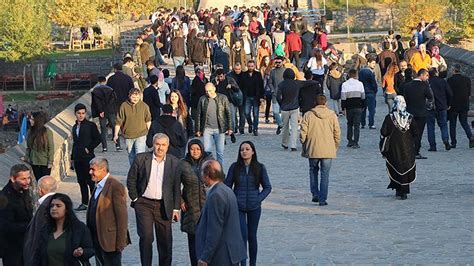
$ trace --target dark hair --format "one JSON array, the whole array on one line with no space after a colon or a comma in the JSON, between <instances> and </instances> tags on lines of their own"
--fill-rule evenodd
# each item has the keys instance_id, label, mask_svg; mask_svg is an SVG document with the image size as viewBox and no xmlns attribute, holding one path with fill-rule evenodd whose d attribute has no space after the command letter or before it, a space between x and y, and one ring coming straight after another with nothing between
<instances>
[{"instance_id":1,"label":"dark hair","mask_svg":"<svg viewBox=\"0 0 474 266\"><path fill-rule=\"evenodd\" d=\"M456 63L456 64L453 65L454 71L459 72L457 73L461 72L462 67L461 66L461 65Z\"/></svg>"},{"instance_id":2,"label":"dark hair","mask_svg":"<svg viewBox=\"0 0 474 266\"><path fill-rule=\"evenodd\" d=\"M388 35L390 35L394 34L394 31L393 30L389 30L388 33Z\"/></svg>"},{"instance_id":3,"label":"dark hair","mask_svg":"<svg viewBox=\"0 0 474 266\"><path fill-rule=\"evenodd\" d=\"M225 75L225 73L224 69L217 69L215 72L216 75Z\"/></svg>"},{"instance_id":4,"label":"dark hair","mask_svg":"<svg viewBox=\"0 0 474 266\"><path fill-rule=\"evenodd\" d=\"M145 63L146 66L155 66L155 64L153 60L147 60Z\"/></svg>"},{"instance_id":5,"label":"dark hair","mask_svg":"<svg viewBox=\"0 0 474 266\"><path fill-rule=\"evenodd\" d=\"M133 62L133 59L129 57L125 57L122 62L124 64L126 64L130 62Z\"/></svg>"},{"instance_id":6,"label":"dark hair","mask_svg":"<svg viewBox=\"0 0 474 266\"><path fill-rule=\"evenodd\" d=\"M47 209L46 215L47 219L47 223L50 229L54 232L56 229L56 220L55 220L51 217L50 210L52 205L52 201L55 199L62 201L65 205L66 212L65 215L64 225L63 226L64 230L66 230L71 229L73 225L78 219L74 212L73 208L73 204L72 201L68 195L60 193L55 193L55 194L51 196L51 200L49 205Z\"/></svg>"},{"instance_id":7,"label":"dark hair","mask_svg":"<svg viewBox=\"0 0 474 266\"><path fill-rule=\"evenodd\" d=\"M11 167L10 172L10 176L13 177L17 177L21 171L22 172L30 171L30 169L26 164L22 164L16 164Z\"/></svg>"},{"instance_id":8,"label":"dark hair","mask_svg":"<svg viewBox=\"0 0 474 266\"><path fill-rule=\"evenodd\" d=\"M384 42L383 43L383 49L386 50L390 49L390 43L386 41Z\"/></svg>"},{"instance_id":9,"label":"dark hair","mask_svg":"<svg viewBox=\"0 0 474 266\"><path fill-rule=\"evenodd\" d=\"M316 101L316 105L325 105L327 101L327 99L325 95L321 94L319 95L317 95L316 98L315 103Z\"/></svg>"},{"instance_id":10,"label":"dark hair","mask_svg":"<svg viewBox=\"0 0 474 266\"><path fill-rule=\"evenodd\" d=\"M47 149L48 143L47 128L44 126L47 122L47 113L40 111L38 112L32 112L32 116L34 119L34 124L31 128L27 138L27 146L36 150L40 151L44 151Z\"/></svg>"},{"instance_id":11,"label":"dark hair","mask_svg":"<svg viewBox=\"0 0 474 266\"><path fill-rule=\"evenodd\" d=\"M118 71L121 71L123 68L121 63L115 63L113 66L114 69Z\"/></svg>"},{"instance_id":12,"label":"dark hair","mask_svg":"<svg viewBox=\"0 0 474 266\"><path fill-rule=\"evenodd\" d=\"M106 80L106 77L101 75L102 76L98 76L98 82L103 83L101 82L106 82L107 78Z\"/></svg>"},{"instance_id":13,"label":"dark hair","mask_svg":"<svg viewBox=\"0 0 474 266\"><path fill-rule=\"evenodd\" d=\"M170 75L170 73L168 69L163 69L162 71L164 78L168 78Z\"/></svg>"},{"instance_id":14,"label":"dark hair","mask_svg":"<svg viewBox=\"0 0 474 266\"><path fill-rule=\"evenodd\" d=\"M432 68L429 69L429 76L432 77L438 76L438 72L437 68L432 67Z\"/></svg>"},{"instance_id":15,"label":"dark hair","mask_svg":"<svg viewBox=\"0 0 474 266\"><path fill-rule=\"evenodd\" d=\"M351 78L356 78L357 76L357 70L355 69L350 69L348 73L350 79Z\"/></svg>"},{"instance_id":16,"label":"dark hair","mask_svg":"<svg viewBox=\"0 0 474 266\"><path fill-rule=\"evenodd\" d=\"M185 81L185 77L186 77L184 66L180 65L176 67L175 75L176 81L176 89L182 89L184 85Z\"/></svg>"},{"instance_id":17,"label":"dark hair","mask_svg":"<svg viewBox=\"0 0 474 266\"><path fill-rule=\"evenodd\" d=\"M424 69L420 69L417 73L417 76L420 76L425 74L428 73L428 70L427 70L423 68Z\"/></svg>"},{"instance_id":18,"label":"dark hair","mask_svg":"<svg viewBox=\"0 0 474 266\"><path fill-rule=\"evenodd\" d=\"M307 81L308 80L312 79L312 71L309 69L305 71L304 73L304 77Z\"/></svg>"},{"instance_id":19,"label":"dark hair","mask_svg":"<svg viewBox=\"0 0 474 266\"><path fill-rule=\"evenodd\" d=\"M376 58L371 57L367 59L367 62L370 63L377 60L374 59Z\"/></svg>"},{"instance_id":20,"label":"dark hair","mask_svg":"<svg viewBox=\"0 0 474 266\"><path fill-rule=\"evenodd\" d=\"M154 75L151 75L149 79L150 79L150 83L152 84L156 84L158 81L158 76Z\"/></svg>"},{"instance_id":21,"label":"dark hair","mask_svg":"<svg viewBox=\"0 0 474 266\"><path fill-rule=\"evenodd\" d=\"M263 166L262 164L258 162L256 148L255 150L255 145L250 141L243 141L240 145L238 151L238 155L236 163L234 164L234 168L232 173L233 175L233 182L237 185L241 184L240 183L240 174L241 172L245 167L244 159L242 158L240 150L243 145L246 144L250 145L250 146L254 153L251 159L251 161L249 167L249 172L252 172L255 181L255 185L258 186L261 184L261 174Z\"/></svg>"},{"instance_id":22,"label":"dark hair","mask_svg":"<svg viewBox=\"0 0 474 266\"><path fill-rule=\"evenodd\" d=\"M400 34L398 34L394 37L398 40L400 40L402 38Z\"/></svg>"},{"instance_id":23,"label":"dark hair","mask_svg":"<svg viewBox=\"0 0 474 266\"><path fill-rule=\"evenodd\" d=\"M86 111L87 109L85 105L81 103L79 103L75 105L74 110L75 113L80 110L84 110Z\"/></svg>"},{"instance_id":24,"label":"dark hair","mask_svg":"<svg viewBox=\"0 0 474 266\"><path fill-rule=\"evenodd\" d=\"M416 42L414 40L410 40L409 43L409 47L415 47L416 46Z\"/></svg>"}]
</instances>

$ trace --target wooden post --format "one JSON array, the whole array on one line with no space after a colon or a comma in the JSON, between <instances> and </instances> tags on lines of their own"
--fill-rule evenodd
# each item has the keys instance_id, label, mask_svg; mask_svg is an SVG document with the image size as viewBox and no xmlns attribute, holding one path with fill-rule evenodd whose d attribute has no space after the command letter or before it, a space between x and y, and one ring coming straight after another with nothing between
<instances>
[{"instance_id":1,"label":"wooden post","mask_svg":"<svg viewBox=\"0 0 474 266\"><path fill-rule=\"evenodd\" d=\"M26 92L26 62L23 66L23 91Z\"/></svg>"}]
</instances>

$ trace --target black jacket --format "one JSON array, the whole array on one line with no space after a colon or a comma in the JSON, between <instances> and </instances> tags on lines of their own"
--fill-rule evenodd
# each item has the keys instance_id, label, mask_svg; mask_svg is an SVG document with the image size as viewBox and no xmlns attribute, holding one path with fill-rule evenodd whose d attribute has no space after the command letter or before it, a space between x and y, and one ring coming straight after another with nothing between
<instances>
[{"instance_id":1,"label":"black jacket","mask_svg":"<svg viewBox=\"0 0 474 266\"><path fill-rule=\"evenodd\" d=\"M88 260L94 255L94 250L92 242L91 234L88 227L82 222L76 219L72 224L69 230L66 231L67 235L64 257L64 265L73 266L91 265ZM48 240L53 231L47 226L43 228L41 234L40 245L38 246L42 247L40 253L40 258L34 260L39 263L36 265L47 266L48 264L48 259L47 250ZM77 258L73 256L73 251L79 247L83 248L83 255Z\"/></svg>"},{"instance_id":2,"label":"black jacket","mask_svg":"<svg viewBox=\"0 0 474 266\"><path fill-rule=\"evenodd\" d=\"M15 190L11 181L10 180L0 193L0 257L8 253L21 254L23 247L24 237L29 223L33 215L33 204L28 190L21 193Z\"/></svg>"},{"instance_id":3,"label":"black jacket","mask_svg":"<svg viewBox=\"0 0 474 266\"><path fill-rule=\"evenodd\" d=\"M241 82L242 84L241 89L244 96L245 97L255 97L259 99L264 97L264 92L263 79L261 73L255 70L252 75L253 76L250 76L248 71L242 73Z\"/></svg>"},{"instance_id":4,"label":"black jacket","mask_svg":"<svg viewBox=\"0 0 474 266\"><path fill-rule=\"evenodd\" d=\"M316 96L321 94L324 92L323 91L319 82L313 80L309 80L307 81L300 81L302 84L299 95L299 104L301 112L304 113L308 111L316 106Z\"/></svg>"},{"instance_id":5,"label":"black jacket","mask_svg":"<svg viewBox=\"0 0 474 266\"><path fill-rule=\"evenodd\" d=\"M168 136L170 141L168 150L168 154L171 154L179 158L185 157L184 156L186 141L186 135L182 126L177 120L176 118L170 115L161 115L158 119L153 121L148 132L147 136L146 143L149 148L153 147L153 136L157 133L163 133Z\"/></svg>"},{"instance_id":6,"label":"black jacket","mask_svg":"<svg viewBox=\"0 0 474 266\"><path fill-rule=\"evenodd\" d=\"M143 92L143 100L149 107L152 119L153 120L157 120L159 117L161 113L161 108L162 106L157 88L156 88L152 85L148 86Z\"/></svg>"},{"instance_id":7,"label":"black jacket","mask_svg":"<svg viewBox=\"0 0 474 266\"><path fill-rule=\"evenodd\" d=\"M233 103L234 104L232 101L231 93L239 90L239 87L236 81L231 77L226 77L225 80L217 84L217 82L215 79L213 82L216 87L216 92L224 95L228 98L229 102ZM227 88L228 85L230 85L230 88Z\"/></svg>"},{"instance_id":8,"label":"black jacket","mask_svg":"<svg viewBox=\"0 0 474 266\"><path fill-rule=\"evenodd\" d=\"M451 109L458 112L463 111L467 111L471 108L469 108L471 92L471 79L467 77L460 74L455 74L447 80L447 81L452 91L453 97L451 103Z\"/></svg>"},{"instance_id":9,"label":"black jacket","mask_svg":"<svg viewBox=\"0 0 474 266\"><path fill-rule=\"evenodd\" d=\"M116 105L119 106L128 99L128 94L131 89L134 88L134 84L132 78L121 71L116 71L114 75L110 76L107 82L107 86L111 87L114 91L117 97L117 101Z\"/></svg>"},{"instance_id":10,"label":"black jacket","mask_svg":"<svg viewBox=\"0 0 474 266\"><path fill-rule=\"evenodd\" d=\"M397 94L400 95L402 94L402 88L405 84L406 83L412 80L414 75L413 70L410 68L409 68L404 71L405 72L400 71L396 73L394 79L394 83L395 89Z\"/></svg>"},{"instance_id":11,"label":"black jacket","mask_svg":"<svg viewBox=\"0 0 474 266\"><path fill-rule=\"evenodd\" d=\"M99 115L102 111L106 114L115 114L118 109L116 102L116 96L114 90L110 87L106 85L99 85L92 90L91 94L92 98L92 102L91 107L92 117L99 117Z\"/></svg>"},{"instance_id":12,"label":"black jacket","mask_svg":"<svg viewBox=\"0 0 474 266\"><path fill-rule=\"evenodd\" d=\"M193 108L197 108L198 104L200 98L205 95L205 84L208 83L208 80L205 76L203 81L198 77L196 76L193 80L191 84L190 95L190 107Z\"/></svg>"},{"instance_id":13,"label":"black jacket","mask_svg":"<svg viewBox=\"0 0 474 266\"><path fill-rule=\"evenodd\" d=\"M294 110L299 108L299 92L301 87L303 83L299 81L294 80L295 74L292 69L286 69L283 75L284 80L279 83L277 91L276 98L279 104L282 111L289 111Z\"/></svg>"},{"instance_id":14,"label":"black jacket","mask_svg":"<svg viewBox=\"0 0 474 266\"><path fill-rule=\"evenodd\" d=\"M427 117L428 113L427 105L427 101L433 101L433 95L429 86L428 82L424 82L420 80L416 79L405 84L402 89L402 94L405 98L407 107L407 111L415 117Z\"/></svg>"},{"instance_id":15,"label":"black jacket","mask_svg":"<svg viewBox=\"0 0 474 266\"><path fill-rule=\"evenodd\" d=\"M219 129L219 132L222 133L226 132L228 130L232 130L234 126L232 123L232 118L229 105L229 102L226 96L218 93L215 99L217 107L217 117ZM209 100L208 96L201 96L197 109L197 115L195 123L195 132L199 131L203 134L206 123L206 116L208 108Z\"/></svg>"},{"instance_id":16,"label":"black jacket","mask_svg":"<svg viewBox=\"0 0 474 266\"><path fill-rule=\"evenodd\" d=\"M450 105L451 100L452 96L452 92L447 82L443 78L437 77L432 77L430 78L429 79L429 83L434 97L436 110L440 111L445 110L447 110Z\"/></svg>"},{"instance_id":17,"label":"black jacket","mask_svg":"<svg viewBox=\"0 0 474 266\"><path fill-rule=\"evenodd\" d=\"M72 149L71 160L84 161L89 161L95 157L94 150L101 142L101 137L96 124L88 120L84 120L80 125L79 132L79 136L75 133L78 125L77 120L72 129L73 141L73 145ZM85 152L87 147L88 152L89 153Z\"/></svg>"}]
</instances>

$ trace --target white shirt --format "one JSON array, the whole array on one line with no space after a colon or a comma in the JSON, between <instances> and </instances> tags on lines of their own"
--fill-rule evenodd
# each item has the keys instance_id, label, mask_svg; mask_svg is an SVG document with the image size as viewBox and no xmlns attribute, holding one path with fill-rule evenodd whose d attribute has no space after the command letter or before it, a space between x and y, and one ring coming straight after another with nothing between
<instances>
[{"instance_id":1,"label":"white shirt","mask_svg":"<svg viewBox=\"0 0 474 266\"><path fill-rule=\"evenodd\" d=\"M51 193L48 193L44 195L40 198L38 200L39 205L41 205L47 197L48 197L55 194L54 192L49 192Z\"/></svg>"},{"instance_id":2,"label":"white shirt","mask_svg":"<svg viewBox=\"0 0 474 266\"><path fill-rule=\"evenodd\" d=\"M100 182L96 184L95 194L94 195L94 199L97 199L103 188L104 187L108 177L109 177L110 173L108 173Z\"/></svg>"},{"instance_id":3,"label":"white shirt","mask_svg":"<svg viewBox=\"0 0 474 266\"><path fill-rule=\"evenodd\" d=\"M364 92L364 88L363 83L356 79L352 78L350 78L350 79L343 83L342 86L341 92L345 92L344 93L352 91Z\"/></svg>"},{"instance_id":4,"label":"white shirt","mask_svg":"<svg viewBox=\"0 0 474 266\"><path fill-rule=\"evenodd\" d=\"M323 56L321 66L318 66L318 64L316 58L317 57L311 57L307 64L307 67L311 69L312 74L319 75L324 75L325 73L325 67L323 66L327 65L327 61Z\"/></svg>"},{"instance_id":5,"label":"white shirt","mask_svg":"<svg viewBox=\"0 0 474 266\"><path fill-rule=\"evenodd\" d=\"M153 156L150 177L146 188L145 191L142 196L143 197L150 199L157 200L161 200L162 198L162 188L164 172L164 168L166 160L165 156L162 161L158 162L156 157L154 153Z\"/></svg>"}]
</instances>

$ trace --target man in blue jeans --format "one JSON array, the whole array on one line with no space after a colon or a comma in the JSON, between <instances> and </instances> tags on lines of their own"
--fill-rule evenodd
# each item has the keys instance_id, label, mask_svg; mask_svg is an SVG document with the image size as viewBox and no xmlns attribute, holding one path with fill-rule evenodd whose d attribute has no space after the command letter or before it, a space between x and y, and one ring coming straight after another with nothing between
<instances>
[{"instance_id":1,"label":"man in blue jeans","mask_svg":"<svg viewBox=\"0 0 474 266\"><path fill-rule=\"evenodd\" d=\"M376 107L376 95L378 90L378 86L375 77L374 70L376 66L376 62L374 58L369 58L367 66L359 71L359 81L363 83L365 92L366 104L367 107L362 110L361 119L361 128L365 128L366 123L366 119L367 113L366 115L367 108L369 113L369 129L375 129L374 122L375 113Z\"/></svg>"},{"instance_id":2,"label":"man in blue jeans","mask_svg":"<svg viewBox=\"0 0 474 266\"><path fill-rule=\"evenodd\" d=\"M205 152L212 152L212 146L216 146L216 158L223 166L225 141L225 134L231 135L233 127L232 116L229 106L230 106L229 102L226 96L222 94L216 93L216 87L211 83L207 83L205 86L206 95L201 97L198 104L195 125L196 136L203 136L203 141Z\"/></svg>"},{"instance_id":3,"label":"man in blue jeans","mask_svg":"<svg viewBox=\"0 0 474 266\"><path fill-rule=\"evenodd\" d=\"M249 60L247 64L247 71L243 73L242 80L242 85L241 89L244 95L244 104L245 114L249 127L248 132L254 134L254 136L258 136L259 109L261 100L263 99L264 95L263 79L261 73L255 70L255 63L253 60ZM252 121L251 111L253 114L253 119Z\"/></svg>"},{"instance_id":4,"label":"man in blue jeans","mask_svg":"<svg viewBox=\"0 0 474 266\"><path fill-rule=\"evenodd\" d=\"M329 173L333 158L336 158L336 154L340 143L340 128L338 118L334 111L330 110L326 105L326 96L320 95L315 98L317 106L304 114L301 126L300 140L303 145L303 149L302 156L309 159L310 186L312 195L312 202L319 202L320 207L327 205L327 201L329 177ZM318 185L318 177L319 173L321 177L321 181Z\"/></svg>"}]
</instances>

